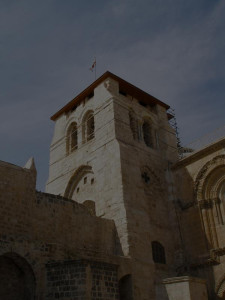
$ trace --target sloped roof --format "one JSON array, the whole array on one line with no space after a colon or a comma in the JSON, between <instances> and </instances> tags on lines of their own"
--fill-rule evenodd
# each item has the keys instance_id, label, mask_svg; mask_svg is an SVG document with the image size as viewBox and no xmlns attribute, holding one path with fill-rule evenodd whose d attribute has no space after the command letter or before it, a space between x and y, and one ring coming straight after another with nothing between
<instances>
[{"instance_id":1,"label":"sloped roof","mask_svg":"<svg viewBox=\"0 0 225 300\"><path fill-rule=\"evenodd\" d=\"M115 80L119 83L120 89L125 93L132 96L145 104L149 105L153 105L157 104L162 106L169 110L169 105L168 105L156 98L140 89L112 73L108 71L106 71L103 75L96 80L89 86L74 98L51 117L51 120L55 120L62 114L69 111L75 106L77 105L89 95L90 95L99 84L109 77Z\"/></svg>"}]
</instances>

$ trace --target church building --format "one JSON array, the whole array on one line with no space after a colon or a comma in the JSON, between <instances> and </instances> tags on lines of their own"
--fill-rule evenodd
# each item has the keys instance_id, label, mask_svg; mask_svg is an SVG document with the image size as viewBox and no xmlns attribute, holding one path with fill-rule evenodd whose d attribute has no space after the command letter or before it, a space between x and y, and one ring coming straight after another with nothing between
<instances>
[{"instance_id":1,"label":"church building","mask_svg":"<svg viewBox=\"0 0 225 300\"><path fill-rule=\"evenodd\" d=\"M180 159L176 133L170 122L173 117L170 113L168 105L117 76L107 71L83 91L52 116L55 126L50 148L49 175L45 192L36 192L36 170L34 160L30 159L24 168L0 161L0 299L9 300L51 300L55 299L64 300L190 300L225 299L225 209L225 139L221 139Z\"/></svg>"}]
</instances>

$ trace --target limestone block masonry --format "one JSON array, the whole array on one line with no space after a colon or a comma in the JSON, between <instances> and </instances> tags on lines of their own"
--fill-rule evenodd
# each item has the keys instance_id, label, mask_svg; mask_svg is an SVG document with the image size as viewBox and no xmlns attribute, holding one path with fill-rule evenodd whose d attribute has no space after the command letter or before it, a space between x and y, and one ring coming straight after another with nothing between
<instances>
[{"instance_id":1,"label":"limestone block masonry","mask_svg":"<svg viewBox=\"0 0 225 300\"><path fill-rule=\"evenodd\" d=\"M131 258L132 264L133 299L168 299L161 279L173 275L177 267L177 255L180 251L179 235L176 221L171 182L170 165L178 160L175 133L168 121L167 110L169 106L129 84L111 73L107 72L97 84L82 93L52 117L55 122L55 128L50 150L50 160L49 177L46 187L46 192L63 195L83 204L88 200L94 203L96 215L115 221L123 255ZM165 251L165 263L153 262L152 244L156 240ZM76 124L75 140L76 147L68 153L68 142L72 138L69 129L72 124ZM92 117L94 130L90 139L85 139L85 134L89 131L86 117L89 113Z\"/></svg>"},{"instance_id":2,"label":"limestone block masonry","mask_svg":"<svg viewBox=\"0 0 225 300\"><path fill-rule=\"evenodd\" d=\"M200 280L199 278L195 278L187 276L182 276L184 277L178 277L167 279L166 278L163 282L166 286L167 291L169 298L169 300L181 300L179 299L186 300L206 300L208 299L207 292L206 281L204 280Z\"/></svg>"},{"instance_id":3,"label":"limestone block masonry","mask_svg":"<svg viewBox=\"0 0 225 300\"><path fill-rule=\"evenodd\" d=\"M106 72L51 117L55 124L50 150L49 175L45 192L36 192L36 167L32 157L23 168L0 160L0 299L9 300L104 300L144 300L207 299L212 300L225 299L225 139L220 140L182 159L178 157L176 134L169 121L172 116L168 112L169 106L110 72Z\"/></svg>"},{"instance_id":4,"label":"limestone block masonry","mask_svg":"<svg viewBox=\"0 0 225 300\"><path fill-rule=\"evenodd\" d=\"M0 223L1 227L0 238L0 299L10 300L15 299L19 300L30 299L44 300L49 299L60 299L71 300L80 298L74 294L77 288L82 293L80 281L85 279L79 274L79 280L73 283L68 278L68 270L72 270L76 265L76 272L80 273L79 264L90 266L90 272L86 275L91 277L85 291L90 296L83 299L103 299L103 298L91 296L96 287L95 282L96 273L101 273L101 293L105 299L118 299L118 276L130 271L129 260L118 255L120 251L116 229L113 221L93 216L85 206L74 201L59 196L35 191L36 170L33 164L30 169L18 167L4 162L0 162ZM107 292L107 286L108 282L113 282L113 291ZM104 276L109 271L112 278L106 280ZM60 266L61 273L56 275L57 267ZM67 290L69 285L73 285L72 290ZM63 290L59 289L63 283Z\"/></svg>"}]
</instances>

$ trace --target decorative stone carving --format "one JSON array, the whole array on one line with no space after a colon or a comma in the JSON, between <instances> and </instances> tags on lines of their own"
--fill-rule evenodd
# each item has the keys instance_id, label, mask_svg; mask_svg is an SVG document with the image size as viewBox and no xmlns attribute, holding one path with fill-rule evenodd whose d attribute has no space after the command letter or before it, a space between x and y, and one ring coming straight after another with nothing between
<instances>
[{"instance_id":1,"label":"decorative stone carving","mask_svg":"<svg viewBox=\"0 0 225 300\"><path fill-rule=\"evenodd\" d=\"M225 155L221 155L214 157L214 158L205 164L199 172L196 178L194 188L197 195L201 197L202 191L202 186L201 184L203 180L206 176L207 171L211 168L210 167L214 166L219 163L221 166L221 161L223 162L222 164L225 164Z\"/></svg>"},{"instance_id":2,"label":"decorative stone carving","mask_svg":"<svg viewBox=\"0 0 225 300\"><path fill-rule=\"evenodd\" d=\"M209 199L206 200L204 199L199 201L198 200L199 206L201 209L211 209L213 206L213 200Z\"/></svg>"},{"instance_id":3,"label":"decorative stone carving","mask_svg":"<svg viewBox=\"0 0 225 300\"><path fill-rule=\"evenodd\" d=\"M223 276L219 279L217 285L216 283L215 291L217 295L217 296L222 297L225 291L225 275L221 275Z\"/></svg>"},{"instance_id":4,"label":"decorative stone carving","mask_svg":"<svg viewBox=\"0 0 225 300\"><path fill-rule=\"evenodd\" d=\"M145 166L141 168L141 176L144 182L149 185L151 182L154 183L154 187L158 188L162 188L161 180L160 179L155 173L152 169L147 166Z\"/></svg>"}]
</instances>

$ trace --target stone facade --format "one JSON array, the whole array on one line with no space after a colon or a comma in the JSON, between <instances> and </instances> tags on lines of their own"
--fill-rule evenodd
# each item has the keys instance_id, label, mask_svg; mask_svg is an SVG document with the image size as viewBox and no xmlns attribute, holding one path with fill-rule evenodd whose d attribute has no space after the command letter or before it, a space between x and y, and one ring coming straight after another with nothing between
<instances>
[{"instance_id":1,"label":"stone facade","mask_svg":"<svg viewBox=\"0 0 225 300\"><path fill-rule=\"evenodd\" d=\"M0 162L0 205L1 209L0 260L1 277L0 288L0 299L56 299L50 297L50 274L53 270L54 262L60 264L62 262L65 274L68 268L72 269L74 264L78 267L81 259L92 261L93 276L102 269L107 273L110 269L111 279L105 282L117 282L114 293L110 293L109 299L118 299L118 276L122 276L124 272L129 272L129 258L120 257L121 250L115 226L113 221L93 216L85 206L74 201L62 197L35 191L36 171L33 164L30 169L18 167L4 162ZM80 299L80 297L63 293L58 299ZM95 284L89 286L89 290L95 289ZM84 299L93 299L91 294ZM58 295L56 289L54 295Z\"/></svg>"},{"instance_id":2,"label":"stone facade","mask_svg":"<svg viewBox=\"0 0 225 300\"><path fill-rule=\"evenodd\" d=\"M35 191L36 173L34 161L30 160L24 168L19 167L0 161L0 202L1 206L0 257L1 278L0 283L0 299L39 299L59 299L63 300L82 299L166 300L171 299L177 283L183 278L192 278L190 286L194 294L204 294L205 299L222 299L225 288L224 251L224 174L225 164L224 141L220 141L181 160L178 157L176 135L168 120L170 116L167 112L169 106L111 73L107 72L54 115L55 127L50 152L49 178L46 187L46 193ZM208 292L204 286L198 289L196 282L206 282ZM164 283L170 283L179 276L174 286L170 284L166 291ZM186 291L183 299L192 299ZM185 280L184 289L188 287Z\"/></svg>"},{"instance_id":3,"label":"stone facade","mask_svg":"<svg viewBox=\"0 0 225 300\"><path fill-rule=\"evenodd\" d=\"M175 274L176 264L176 253L179 253L180 245L178 236L173 233L177 231L174 219L175 213L171 188L169 165L177 160L176 141L175 134L168 122L167 110L164 103L154 103L151 98L147 103L142 103L126 90L122 90L121 83L109 75L93 89L92 97L87 97L73 108L57 117L55 121L55 129L50 151L50 172L46 189L48 193L60 194L73 199L80 203L90 200L94 202L96 214L105 218L114 220L122 249L123 255L131 257L132 263L132 271L133 293L135 299L145 299L154 298L160 292L160 299L167 299L166 292L161 282L163 277ZM157 240L166 250L166 265L155 264L152 258L151 243ZM94 137L89 140L84 139L86 120L86 115L91 113L94 117ZM76 124L76 148L68 154L68 129L72 124Z\"/></svg>"},{"instance_id":4,"label":"stone facade","mask_svg":"<svg viewBox=\"0 0 225 300\"><path fill-rule=\"evenodd\" d=\"M177 209L179 213L180 224L185 250L185 256L186 264L189 269L189 274L196 275L207 280L209 299L225 299L225 260L224 256L225 252L225 230L224 225L225 219L224 204L225 178L225 153L224 148L225 144L225 140L222 139L192 154L176 163L173 167L177 199Z\"/></svg>"}]
</instances>

